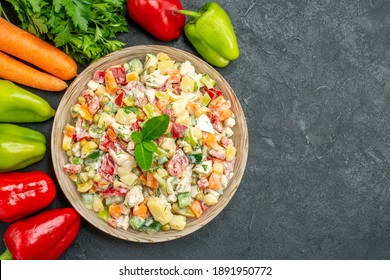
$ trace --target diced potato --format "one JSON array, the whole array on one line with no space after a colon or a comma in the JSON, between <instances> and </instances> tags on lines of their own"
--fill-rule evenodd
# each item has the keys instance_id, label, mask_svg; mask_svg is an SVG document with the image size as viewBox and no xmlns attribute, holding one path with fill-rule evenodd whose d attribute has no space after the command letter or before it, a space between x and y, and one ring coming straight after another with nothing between
<instances>
[{"instance_id":1,"label":"diced potato","mask_svg":"<svg viewBox=\"0 0 390 280\"><path fill-rule=\"evenodd\" d=\"M227 162L228 161L229 161L235 158L236 153L236 149L233 145L229 145L228 147L227 145L225 152Z\"/></svg>"},{"instance_id":2,"label":"diced potato","mask_svg":"<svg viewBox=\"0 0 390 280\"><path fill-rule=\"evenodd\" d=\"M185 111L183 112L177 116L176 121L174 121L178 124L181 124L187 126L187 128L190 124L190 119L189 112L187 111Z\"/></svg>"},{"instance_id":3,"label":"diced potato","mask_svg":"<svg viewBox=\"0 0 390 280\"><path fill-rule=\"evenodd\" d=\"M174 109L175 116L177 116L186 111L187 101L188 100L182 99L176 101L171 103L172 105L173 111Z\"/></svg>"},{"instance_id":4,"label":"diced potato","mask_svg":"<svg viewBox=\"0 0 390 280\"><path fill-rule=\"evenodd\" d=\"M167 75L168 70L173 69L174 61L172 60L166 60L158 62L157 67L158 70L160 70L161 74L165 75L166 73Z\"/></svg>"},{"instance_id":5,"label":"diced potato","mask_svg":"<svg viewBox=\"0 0 390 280\"><path fill-rule=\"evenodd\" d=\"M115 121L119 123L119 124L128 125L134 124L137 120L137 116L133 113L131 113L127 114L122 108L120 108L115 115Z\"/></svg>"},{"instance_id":6,"label":"diced potato","mask_svg":"<svg viewBox=\"0 0 390 280\"><path fill-rule=\"evenodd\" d=\"M103 128L105 129L108 125L112 124L114 120L113 119L110 115L105 112L103 112L100 117L99 119L98 126L99 128Z\"/></svg>"},{"instance_id":7,"label":"diced potato","mask_svg":"<svg viewBox=\"0 0 390 280\"><path fill-rule=\"evenodd\" d=\"M152 197L148 199L147 205L154 219L155 220L159 222L163 225L167 224L168 223L172 220L173 216L172 212L168 209L167 205L160 199L157 197Z\"/></svg>"},{"instance_id":8,"label":"diced potato","mask_svg":"<svg viewBox=\"0 0 390 280\"><path fill-rule=\"evenodd\" d=\"M180 84L180 89L185 92L194 92L198 89L196 81L189 77L190 76L184 75Z\"/></svg>"},{"instance_id":9,"label":"diced potato","mask_svg":"<svg viewBox=\"0 0 390 280\"><path fill-rule=\"evenodd\" d=\"M221 162L215 162L213 165L213 171L218 173L223 174L224 168L223 163Z\"/></svg>"},{"instance_id":10,"label":"diced potato","mask_svg":"<svg viewBox=\"0 0 390 280\"><path fill-rule=\"evenodd\" d=\"M104 95L106 92L106 87L103 85L99 85L95 91L95 94L100 97L104 96Z\"/></svg>"},{"instance_id":11,"label":"diced potato","mask_svg":"<svg viewBox=\"0 0 390 280\"><path fill-rule=\"evenodd\" d=\"M161 148L164 148L162 149L170 151L173 150L173 152L176 148L176 146L175 139L173 138L164 138L161 144Z\"/></svg>"},{"instance_id":12,"label":"diced potato","mask_svg":"<svg viewBox=\"0 0 390 280\"><path fill-rule=\"evenodd\" d=\"M159 61L163 61L170 60L170 58L166 53L162 52L159 53L158 52L156 56ZM172 61L174 62L173 59Z\"/></svg>"},{"instance_id":13,"label":"diced potato","mask_svg":"<svg viewBox=\"0 0 390 280\"><path fill-rule=\"evenodd\" d=\"M184 230L184 229L186 225L186 218L185 216L177 215L173 215L173 216L170 222L169 223L169 227L170 225L171 229L180 230Z\"/></svg>"},{"instance_id":14,"label":"diced potato","mask_svg":"<svg viewBox=\"0 0 390 280\"><path fill-rule=\"evenodd\" d=\"M184 230L185 226L186 226L186 222L187 218L185 216L179 215L174 215L174 217L170 223L169 224L170 228L174 230Z\"/></svg>"},{"instance_id":15,"label":"diced potato","mask_svg":"<svg viewBox=\"0 0 390 280\"><path fill-rule=\"evenodd\" d=\"M145 63L144 68L147 69L148 73L151 73L157 69L157 66L158 60L156 56L152 54L147 54L145 59Z\"/></svg>"},{"instance_id":16,"label":"diced potato","mask_svg":"<svg viewBox=\"0 0 390 280\"><path fill-rule=\"evenodd\" d=\"M213 195L215 194L209 193L204 196L203 201L206 205L210 206L215 205L218 201L218 196Z\"/></svg>"},{"instance_id":17,"label":"diced potato","mask_svg":"<svg viewBox=\"0 0 390 280\"><path fill-rule=\"evenodd\" d=\"M131 172L127 172L127 174L123 176L120 177L120 181L124 183L129 186L131 186L135 184L136 183L138 183L139 179L137 175Z\"/></svg>"},{"instance_id":18,"label":"diced potato","mask_svg":"<svg viewBox=\"0 0 390 280\"><path fill-rule=\"evenodd\" d=\"M157 168L157 173L163 178L168 177L168 171L167 173L166 169L160 168L158 170Z\"/></svg>"},{"instance_id":19,"label":"diced potato","mask_svg":"<svg viewBox=\"0 0 390 280\"><path fill-rule=\"evenodd\" d=\"M93 210L96 212L100 212L104 210L104 206L102 200L99 196L94 196L93 205Z\"/></svg>"}]
</instances>

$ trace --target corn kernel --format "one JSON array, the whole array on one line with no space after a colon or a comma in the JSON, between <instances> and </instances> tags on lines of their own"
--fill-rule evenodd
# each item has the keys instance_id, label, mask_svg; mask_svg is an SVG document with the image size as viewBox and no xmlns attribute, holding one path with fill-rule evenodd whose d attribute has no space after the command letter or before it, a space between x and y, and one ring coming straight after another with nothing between
<instances>
[{"instance_id":1,"label":"corn kernel","mask_svg":"<svg viewBox=\"0 0 390 280\"><path fill-rule=\"evenodd\" d=\"M68 150L67 153L67 154L69 157L73 156L73 154L72 150Z\"/></svg>"},{"instance_id":2,"label":"corn kernel","mask_svg":"<svg viewBox=\"0 0 390 280\"><path fill-rule=\"evenodd\" d=\"M107 96L104 96L101 101L103 104L107 104L110 100Z\"/></svg>"}]
</instances>

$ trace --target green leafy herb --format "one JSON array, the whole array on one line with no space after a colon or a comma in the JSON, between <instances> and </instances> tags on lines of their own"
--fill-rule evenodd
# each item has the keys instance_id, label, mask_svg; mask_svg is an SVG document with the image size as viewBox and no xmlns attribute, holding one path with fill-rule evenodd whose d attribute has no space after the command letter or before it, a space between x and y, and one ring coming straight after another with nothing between
<instances>
[{"instance_id":1,"label":"green leafy herb","mask_svg":"<svg viewBox=\"0 0 390 280\"><path fill-rule=\"evenodd\" d=\"M153 154L153 153L149 151L144 147L143 143L140 143L136 145L134 152L135 157L138 164L143 170L149 170L152 162Z\"/></svg>"},{"instance_id":2,"label":"green leafy herb","mask_svg":"<svg viewBox=\"0 0 390 280\"><path fill-rule=\"evenodd\" d=\"M144 148L151 152L152 152L152 153L157 151L157 147L155 143L151 141L144 141L143 144Z\"/></svg>"},{"instance_id":3,"label":"green leafy herb","mask_svg":"<svg viewBox=\"0 0 390 280\"><path fill-rule=\"evenodd\" d=\"M135 158L139 166L144 170L149 170L151 166L153 159L153 153L157 151L157 145L151 140L156 140L165 133L168 127L170 119L168 115L164 114L159 116L151 118L145 122L142 128L141 132L136 131L131 134L132 139L136 144L134 152Z\"/></svg>"},{"instance_id":4,"label":"green leafy herb","mask_svg":"<svg viewBox=\"0 0 390 280\"><path fill-rule=\"evenodd\" d=\"M55 0L51 1L37 0L6 0L12 4L21 22L21 27L31 33L44 40L52 43L80 63L87 63L97 59L107 54L122 48L126 44L117 40L113 40L119 32L127 32L127 24L124 14L124 4L125 0Z\"/></svg>"},{"instance_id":5,"label":"green leafy herb","mask_svg":"<svg viewBox=\"0 0 390 280\"><path fill-rule=\"evenodd\" d=\"M149 119L142 128L142 133L145 141L146 140L156 140L165 133L168 127L169 123L169 117L167 114L165 114Z\"/></svg>"},{"instance_id":6,"label":"green leafy herb","mask_svg":"<svg viewBox=\"0 0 390 280\"><path fill-rule=\"evenodd\" d=\"M141 143L143 140L143 135L142 133L138 131L134 131L131 135L132 140L137 144Z\"/></svg>"}]
</instances>

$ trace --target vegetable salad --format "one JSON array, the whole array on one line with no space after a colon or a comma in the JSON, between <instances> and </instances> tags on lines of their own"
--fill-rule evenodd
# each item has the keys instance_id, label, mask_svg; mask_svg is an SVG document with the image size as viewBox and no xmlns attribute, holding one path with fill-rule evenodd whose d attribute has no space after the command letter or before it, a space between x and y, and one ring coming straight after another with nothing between
<instances>
[{"instance_id":1,"label":"vegetable salad","mask_svg":"<svg viewBox=\"0 0 390 280\"><path fill-rule=\"evenodd\" d=\"M160 230L184 230L188 218L198 218L211 206L216 204L233 175L236 152L232 139L235 116L231 109L231 103L223 97L222 92L216 88L216 82L207 74L197 73L195 68L189 61L177 62L164 53L148 54L143 60L133 59L127 63L113 66L104 71L97 71L88 83L87 87L80 95L77 102L71 109L72 122L65 126L62 147L69 157L69 162L62 168L74 182L86 207L93 210L113 227L125 230L132 229L149 233L154 233ZM167 130L153 138L146 137L157 133L151 129L157 120L167 120ZM151 165L145 167L146 154L150 155ZM149 140L146 144L142 141L142 137ZM137 146L143 147L141 153Z\"/></svg>"}]
</instances>

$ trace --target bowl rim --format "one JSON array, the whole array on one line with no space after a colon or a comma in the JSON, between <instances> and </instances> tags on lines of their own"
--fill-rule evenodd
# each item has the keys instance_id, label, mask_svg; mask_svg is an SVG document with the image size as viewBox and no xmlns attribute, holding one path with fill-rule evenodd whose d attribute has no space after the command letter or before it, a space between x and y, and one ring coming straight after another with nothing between
<instances>
[{"instance_id":1,"label":"bowl rim","mask_svg":"<svg viewBox=\"0 0 390 280\"><path fill-rule=\"evenodd\" d=\"M227 206L237 190L241 182L247 162L248 152L248 130L245 116L237 96L230 85L220 73L205 61L194 55L186 51L177 48L160 45L136 45L127 47L109 54L92 63L88 66L73 80L61 99L56 111L60 111L54 118L51 134L51 155L54 170L58 183L62 191L69 202L89 224L110 235L128 241L144 243L151 243L164 242L177 239L188 235L203 227L217 217L222 210ZM141 48L144 52L143 57L148 53L166 52L170 57L175 51L178 55L186 57L181 62L188 60L194 65L198 73L197 64L202 65L207 71L202 70L203 73L206 72L217 81L217 89L219 87L221 80L228 89L231 95L228 99L237 106L238 112L234 112L237 119L237 113L241 114L241 131L245 135L239 135L243 148L240 152L240 158L241 168L237 171L237 165L233 176L225 190L229 190L228 194L224 192L220 198L224 197L223 203L220 201L215 205L205 211L210 211L208 216L203 219L193 220L195 225L187 229L188 223L183 231L178 231L172 230L151 235L141 232L136 231L130 228L126 231L122 229L114 229L108 223L97 217L96 213L92 210L87 209L83 204L81 200L74 197L76 194L80 199L80 194L75 187L73 182L69 178L63 171L63 166L59 160L65 152L61 148L64 127L57 125L63 118L67 120L65 123L69 123L70 117L69 111L66 116L60 114L73 95L80 95L80 90L73 92L85 74L90 72L104 66L104 70L113 65L117 65L115 58L112 62L111 59L117 56L129 56L129 59L134 58L145 59L140 55L131 57L132 52L140 51ZM71 190L65 189L71 184ZM89 80L93 77L89 76ZM61 137L58 136L59 131Z\"/></svg>"}]
</instances>

